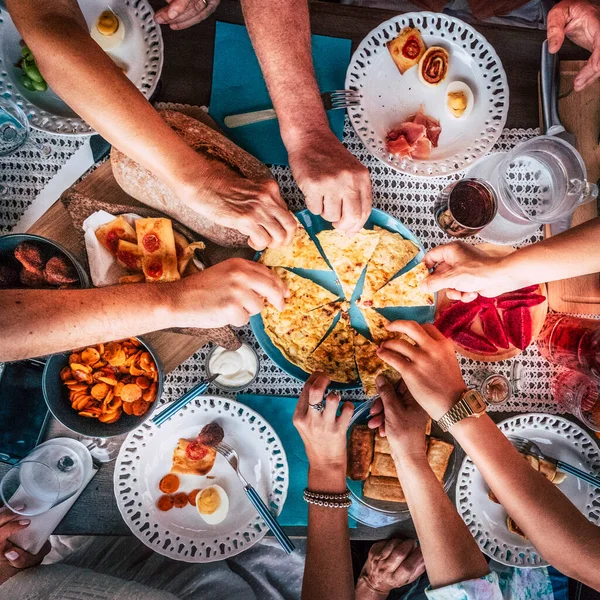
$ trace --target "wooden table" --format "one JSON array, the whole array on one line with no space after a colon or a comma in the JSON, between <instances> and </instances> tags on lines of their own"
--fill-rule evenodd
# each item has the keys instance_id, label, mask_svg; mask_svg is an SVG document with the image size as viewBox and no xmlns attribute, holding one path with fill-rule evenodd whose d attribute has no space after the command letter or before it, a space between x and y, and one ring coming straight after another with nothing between
<instances>
[{"instance_id":1,"label":"wooden table","mask_svg":"<svg viewBox=\"0 0 600 600\"><path fill-rule=\"evenodd\" d=\"M165 62L156 100L206 106L209 102L212 74L212 64L215 24L217 20L243 24L241 9L238 3L231 0L222 0L220 7L208 21L184 31L175 31L162 27L165 46ZM507 127L538 127L537 78L541 45L545 37L545 32L506 27L477 25L476 27L492 44L501 58L507 73L510 90L510 104ZM57 534L126 535L131 532L120 517L113 494L113 481L114 463L108 463L102 468L58 527ZM366 34L379 24L398 13L392 11L316 2L310 4L313 33L352 39L353 50ZM353 539L383 539L393 534L414 535L413 524L409 521L381 530L374 530L360 526L350 532ZM560 57L567 59L585 59L587 53L568 42ZM49 426L48 437L56 437L64 433L62 426L55 421ZM305 527L287 528L290 535L305 536ZM498 421L512 415L507 413L493 413L493 419ZM164 0L150 0L155 9L164 6ZM0 477L7 471L7 466L0 463Z\"/></svg>"}]
</instances>

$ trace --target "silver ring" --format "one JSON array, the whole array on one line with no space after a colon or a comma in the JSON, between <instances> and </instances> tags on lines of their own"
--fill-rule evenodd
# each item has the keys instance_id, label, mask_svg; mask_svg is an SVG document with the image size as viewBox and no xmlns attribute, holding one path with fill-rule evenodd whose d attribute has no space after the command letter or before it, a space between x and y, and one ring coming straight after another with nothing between
<instances>
[{"instance_id":1,"label":"silver ring","mask_svg":"<svg viewBox=\"0 0 600 600\"><path fill-rule=\"evenodd\" d=\"M322 401L316 404L309 404L310 409L311 408L319 413L323 412L325 409L325 400L322 400Z\"/></svg>"}]
</instances>

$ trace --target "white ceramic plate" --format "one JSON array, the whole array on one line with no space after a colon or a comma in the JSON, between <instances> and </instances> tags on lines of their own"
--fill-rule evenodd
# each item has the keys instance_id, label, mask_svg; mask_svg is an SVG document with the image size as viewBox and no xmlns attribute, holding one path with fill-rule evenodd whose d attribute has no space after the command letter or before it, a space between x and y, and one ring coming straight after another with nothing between
<instances>
[{"instance_id":1,"label":"white ceramic plate","mask_svg":"<svg viewBox=\"0 0 600 600\"><path fill-rule=\"evenodd\" d=\"M288 481L288 464L284 449L276 433L263 417L244 405L226 398L211 396L200 396L159 428L151 423L145 423L128 435L117 458L114 475L114 490L119 509L124 520L135 535L152 550L176 560L188 562L209 562L226 559L247 549L264 537L268 529L249 501L235 472L223 457L218 454L213 468L207 476L179 475L181 483L179 491L190 491L216 484L224 488L229 497L229 512L224 521L217 525L207 525L192 505L164 512L157 509L156 502L162 494L158 487L160 481L170 470L173 452L179 438L195 438L205 424L216 421L225 431L225 441L239 453L241 472L271 508L276 516L280 513L287 495Z\"/></svg>"},{"instance_id":2,"label":"white ceramic plate","mask_svg":"<svg viewBox=\"0 0 600 600\"><path fill-rule=\"evenodd\" d=\"M468 456L464 461L457 479L456 502L458 510L484 553L502 564L519 567L540 567L548 564L540 555L532 544L518 535L510 532L506 526L507 513L503 507L489 500L488 495L489 488ZM541 414L523 414L508 419L497 425L505 435L514 434L534 441L548 455L596 475L600 474L600 451L597 444L581 427L563 417ZM600 525L600 490L568 474L566 479L558 487L585 516L596 525Z\"/></svg>"},{"instance_id":3,"label":"white ceramic plate","mask_svg":"<svg viewBox=\"0 0 600 600\"><path fill-rule=\"evenodd\" d=\"M161 73L163 62L163 43L160 27L154 23L153 12L147 0L79 0L79 4L89 27L97 18L101 12L109 7L123 20L125 28L125 39L119 47L109 53L119 65L127 65L127 75L146 98L150 98L156 87ZM0 96L8 97L21 107L27 116L32 127L51 134L74 135L88 135L94 132L85 121L81 118L49 88L46 92L33 92L25 89L21 82L21 70L14 65L21 59L21 36L14 25L7 11L0 11Z\"/></svg>"},{"instance_id":4,"label":"white ceramic plate","mask_svg":"<svg viewBox=\"0 0 600 600\"><path fill-rule=\"evenodd\" d=\"M506 121L509 103L509 92L505 73L499 57L483 36L461 20L443 14L427 12L415 12L397 16L383 23L368 34L354 53L347 71L345 88L359 91L361 98L360 106L348 108L348 114L355 130L371 154L389 166L401 172L419 176L441 176L462 170L474 164L490 150L500 135ZM445 80L435 88L427 87L418 80L416 66L401 75L393 61L386 45L408 26L419 28L427 48L435 45L443 47L450 53L449 71ZM426 114L438 119L442 127L438 147L433 149L430 158L426 161L395 157L387 152L385 140L389 131L417 112L421 104ZM446 89L449 83L458 80L467 83L473 92L475 101L471 115L466 120L457 120L446 112Z\"/></svg>"}]
</instances>

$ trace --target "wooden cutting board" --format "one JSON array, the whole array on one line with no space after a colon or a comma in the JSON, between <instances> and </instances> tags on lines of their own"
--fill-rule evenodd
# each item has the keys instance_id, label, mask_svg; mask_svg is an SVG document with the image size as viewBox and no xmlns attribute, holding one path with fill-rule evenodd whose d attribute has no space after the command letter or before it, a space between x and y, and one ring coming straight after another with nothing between
<instances>
[{"instance_id":1,"label":"wooden cutting board","mask_svg":"<svg viewBox=\"0 0 600 600\"><path fill-rule=\"evenodd\" d=\"M596 183L600 178L600 149L599 145L600 127L600 79L581 92L573 92L559 100L558 110L561 121L567 130L576 136L578 149L584 160L587 170L587 178L592 183ZM582 314L600 314L600 274L589 275L548 283L548 297L549 307L555 311ZM559 96L572 91L575 77L585 62L581 61L562 61L560 65L560 73ZM598 202L592 202L579 207L573 215L572 227L598 216ZM551 237L548 225L545 229L545 237ZM572 260L577 261L576 252L573 252Z\"/></svg>"},{"instance_id":2,"label":"wooden cutting board","mask_svg":"<svg viewBox=\"0 0 600 600\"><path fill-rule=\"evenodd\" d=\"M78 241L78 236L67 210L58 199L45 214L30 228L28 232L49 238L59 243L74 254L85 265L87 261ZM151 333L145 336L159 356L166 373L170 372L192 355L204 344L196 337L160 331ZM113 176L109 160L100 166L87 177L72 188L76 191L102 201L116 204L130 204L133 208L141 204L129 196L119 187Z\"/></svg>"}]
</instances>

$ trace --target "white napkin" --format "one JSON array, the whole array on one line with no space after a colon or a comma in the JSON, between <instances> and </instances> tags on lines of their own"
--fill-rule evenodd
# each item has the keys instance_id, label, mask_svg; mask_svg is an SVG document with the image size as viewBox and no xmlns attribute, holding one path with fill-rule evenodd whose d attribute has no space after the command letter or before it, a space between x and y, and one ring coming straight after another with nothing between
<instances>
[{"instance_id":1,"label":"white napkin","mask_svg":"<svg viewBox=\"0 0 600 600\"><path fill-rule=\"evenodd\" d=\"M100 244L95 235L95 231L101 226L114 220L117 217L105 211L101 210L89 216L83 223L84 237L92 281L95 287L99 287L118 284L120 277L127 275L128 271L119 264L113 255ZM135 214L124 214L122 215L135 229L135 221L141 217Z\"/></svg>"},{"instance_id":2,"label":"white napkin","mask_svg":"<svg viewBox=\"0 0 600 600\"><path fill-rule=\"evenodd\" d=\"M41 549L46 541L64 517L98 471L99 467L94 464L91 471L76 494L42 514L38 515L23 517L31 520L31 522L29 526L13 535L9 539L10 542L32 554L37 554Z\"/></svg>"}]
</instances>

